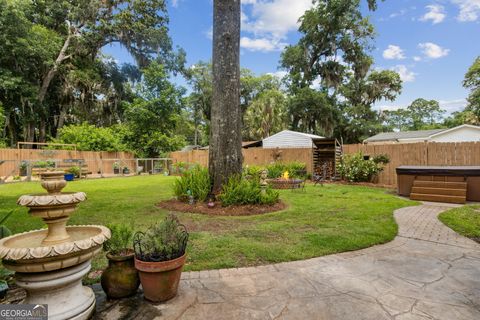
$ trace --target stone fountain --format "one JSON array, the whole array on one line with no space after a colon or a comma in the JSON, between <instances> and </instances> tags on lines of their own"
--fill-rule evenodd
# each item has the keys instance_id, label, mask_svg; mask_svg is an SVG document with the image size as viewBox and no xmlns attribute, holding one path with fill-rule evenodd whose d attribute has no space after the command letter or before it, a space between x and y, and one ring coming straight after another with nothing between
<instances>
[{"instance_id":1,"label":"stone fountain","mask_svg":"<svg viewBox=\"0 0 480 320\"><path fill-rule=\"evenodd\" d=\"M48 304L49 319L86 319L90 318L95 308L95 295L91 289L82 285L82 278L90 271L92 258L101 251L102 245L110 236L110 230L103 226L90 225L74 226L66 226L69 217L75 211L77 204L86 200L86 194L82 192L67 193L61 192L67 183L64 179L64 172L46 172L41 175L42 180L41 185L49 193L20 196L17 203L28 208L31 215L42 218L49 228L14 235L0 240L0 256L3 260L3 267L15 271L15 278L17 285L27 290L27 296L24 303L35 304Z\"/></svg>"}]
</instances>

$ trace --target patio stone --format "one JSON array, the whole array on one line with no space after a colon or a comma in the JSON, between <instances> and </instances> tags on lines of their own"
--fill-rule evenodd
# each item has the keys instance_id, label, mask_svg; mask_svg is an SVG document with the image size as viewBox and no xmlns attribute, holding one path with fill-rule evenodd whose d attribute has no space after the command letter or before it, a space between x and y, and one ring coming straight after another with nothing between
<instances>
[{"instance_id":1,"label":"patio stone","mask_svg":"<svg viewBox=\"0 0 480 320\"><path fill-rule=\"evenodd\" d=\"M417 320L434 319L463 320L480 319L480 245L459 235L442 224L437 218L439 213L452 207L429 203L418 206L399 209L394 214L399 227L399 234L392 242L353 252L343 253L300 261L266 266L185 273L180 284L179 296L167 302L156 305L143 301L141 294L129 299L115 302L105 300L100 290L96 290L98 306L97 319L288 319L332 319L351 320L373 319Z\"/></svg>"}]
</instances>

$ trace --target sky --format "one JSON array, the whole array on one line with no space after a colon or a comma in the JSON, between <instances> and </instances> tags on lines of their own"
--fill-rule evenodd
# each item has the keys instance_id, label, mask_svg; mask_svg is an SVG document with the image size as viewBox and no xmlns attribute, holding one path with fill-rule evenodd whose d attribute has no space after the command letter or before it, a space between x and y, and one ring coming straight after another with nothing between
<instances>
[{"instance_id":1,"label":"sky","mask_svg":"<svg viewBox=\"0 0 480 320\"><path fill-rule=\"evenodd\" d=\"M383 110L407 107L416 98L434 99L440 102L441 107L449 113L463 109L466 104L467 90L462 87L462 80L468 68L480 53L480 0L386 0L379 4L378 11L372 12L364 11L376 29L377 35L372 53L376 69L391 69L399 72L404 83L402 92L394 102L381 101L374 108ZM268 73L283 74L278 68L281 51L287 45L296 43L300 36L298 32L298 20L311 5L311 0L242 0L241 66L252 70L257 74ZM175 45L183 48L187 54L187 64L192 65L200 60L210 61L212 51L212 39L213 0L169 0L170 34ZM133 62L126 50L117 45L103 48L104 53L111 55L120 62ZM185 80L177 78L178 85L185 85Z\"/></svg>"}]
</instances>

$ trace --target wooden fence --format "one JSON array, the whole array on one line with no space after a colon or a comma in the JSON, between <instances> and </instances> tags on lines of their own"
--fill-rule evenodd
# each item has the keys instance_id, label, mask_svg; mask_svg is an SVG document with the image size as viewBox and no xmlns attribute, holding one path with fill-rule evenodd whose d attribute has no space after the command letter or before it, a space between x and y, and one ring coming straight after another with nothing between
<instances>
[{"instance_id":1,"label":"wooden fence","mask_svg":"<svg viewBox=\"0 0 480 320\"><path fill-rule=\"evenodd\" d=\"M308 148L280 149L248 148L250 149L243 149L244 165L266 165L276 161L287 163L295 161L305 163L308 172L312 172L313 168L313 156L312 149ZM172 152L169 157L173 159L173 163L180 162L191 163L195 163L205 167L208 166L208 150L191 150L193 151L177 152Z\"/></svg>"},{"instance_id":2,"label":"wooden fence","mask_svg":"<svg viewBox=\"0 0 480 320\"><path fill-rule=\"evenodd\" d=\"M51 160L55 161L59 164L62 164L63 160L72 159L83 159L89 170L93 173L102 172L109 173L113 173L113 164L118 161L121 166L126 166L135 171L135 163L134 154L127 152L103 152L64 150L52 150L30 149L0 149L0 161L6 161L0 165L0 176L13 176L19 174L19 167L22 161L46 161Z\"/></svg>"},{"instance_id":3,"label":"wooden fence","mask_svg":"<svg viewBox=\"0 0 480 320\"><path fill-rule=\"evenodd\" d=\"M397 181L395 168L401 165L420 165L443 166L465 166L480 165L480 142L446 143L430 143L393 144L375 145L362 144L346 145L343 146L344 154L350 154L362 151L364 155L372 155L387 154L390 158L390 162L379 176L377 183L387 185L396 185Z\"/></svg>"}]
</instances>

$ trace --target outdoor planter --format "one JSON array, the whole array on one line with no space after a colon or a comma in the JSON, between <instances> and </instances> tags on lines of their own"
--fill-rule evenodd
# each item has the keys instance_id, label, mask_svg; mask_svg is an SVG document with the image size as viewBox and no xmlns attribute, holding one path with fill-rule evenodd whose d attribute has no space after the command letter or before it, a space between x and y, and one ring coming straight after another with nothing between
<instances>
[{"instance_id":1,"label":"outdoor planter","mask_svg":"<svg viewBox=\"0 0 480 320\"><path fill-rule=\"evenodd\" d=\"M127 168L123 168L123 174L130 174L130 170Z\"/></svg>"},{"instance_id":2,"label":"outdoor planter","mask_svg":"<svg viewBox=\"0 0 480 320\"><path fill-rule=\"evenodd\" d=\"M120 169L118 168L114 168L113 170L114 174L119 174L120 173Z\"/></svg>"},{"instance_id":3,"label":"outdoor planter","mask_svg":"<svg viewBox=\"0 0 480 320\"><path fill-rule=\"evenodd\" d=\"M67 181L73 181L75 177L75 174L71 173L66 173L68 174L64 174L64 179Z\"/></svg>"},{"instance_id":4,"label":"outdoor planter","mask_svg":"<svg viewBox=\"0 0 480 320\"><path fill-rule=\"evenodd\" d=\"M139 276L134 264L134 251L130 249L126 255L114 255L109 252L106 256L109 262L108 266L102 274L101 279L101 285L108 298L118 299L128 297L134 295L137 291L140 284Z\"/></svg>"},{"instance_id":5,"label":"outdoor planter","mask_svg":"<svg viewBox=\"0 0 480 320\"><path fill-rule=\"evenodd\" d=\"M185 252L189 235L184 225L180 224L178 219L174 214L170 214L161 222L153 225L145 232L136 232L133 239L135 254L135 267L139 272L140 281L143 287L145 299L154 302L161 302L166 301L174 297L177 293L179 283L182 271L186 258Z\"/></svg>"},{"instance_id":6,"label":"outdoor planter","mask_svg":"<svg viewBox=\"0 0 480 320\"><path fill-rule=\"evenodd\" d=\"M182 271L186 258L186 253L180 257L172 260L160 262L148 262L139 260L135 258L135 266L139 273L140 279L144 293L145 300L146 299L153 302L159 302L166 301L176 296Z\"/></svg>"}]
</instances>

